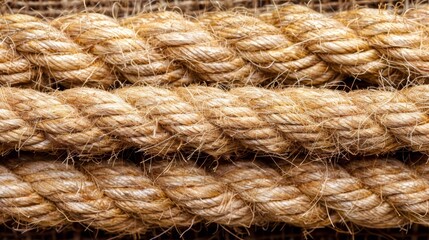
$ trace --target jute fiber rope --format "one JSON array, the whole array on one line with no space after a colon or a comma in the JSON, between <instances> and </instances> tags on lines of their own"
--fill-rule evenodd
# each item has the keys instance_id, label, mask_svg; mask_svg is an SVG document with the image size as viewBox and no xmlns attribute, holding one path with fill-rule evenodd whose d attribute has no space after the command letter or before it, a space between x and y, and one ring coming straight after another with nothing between
<instances>
[{"instance_id":1,"label":"jute fiber rope","mask_svg":"<svg viewBox=\"0 0 429 240\"><path fill-rule=\"evenodd\" d=\"M413 19L411 20L416 21L426 26L429 26L428 20L429 18L429 4L419 4L418 8L412 8L407 10L404 14L408 19Z\"/></svg>"},{"instance_id":2,"label":"jute fiber rope","mask_svg":"<svg viewBox=\"0 0 429 240\"><path fill-rule=\"evenodd\" d=\"M318 13L304 6L290 5L273 12L273 25L253 17L231 12L221 12L202 15L196 20L174 12L162 12L144 13L124 19L117 19L94 13L85 13L68 15L55 19L51 22L27 15L4 15L0 17L0 34L3 42L0 48L7 52L0 62L0 81L10 85L29 82L34 73L42 72L54 81L67 87L84 85L108 88L116 81L156 85L180 85L199 82L216 85L238 86L277 83L288 85L300 84L319 85L335 85L347 76L354 77L385 86L399 85L404 81L426 82L429 66L426 27L404 17L388 11L374 10L355 10L365 14L364 17L350 17L345 14L335 18Z\"/></svg>"},{"instance_id":3,"label":"jute fiber rope","mask_svg":"<svg viewBox=\"0 0 429 240\"><path fill-rule=\"evenodd\" d=\"M397 71L403 72L403 76L428 76L428 57L427 52L429 48L427 41L423 43L418 39L427 38L427 32L426 27L414 21L390 11L375 9L360 9L348 11L329 17L303 6L297 5L290 5L278 9L272 13L275 25L295 38L295 40L305 42L307 48L317 53L334 68L342 68L346 71L360 73L371 79L380 74L395 75ZM385 60L391 68L386 68Z\"/></svg>"},{"instance_id":4,"label":"jute fiber rope","mask_svg":"<svg viewBox=\"0 0 429 240\"><path fill-rule=\"evenodd\" d=\"M392 91L378 90L361 90L348 92L323 89L301 88L291 88L272 90L254 87L233 88L228 91L213 87L200 86L180 87L170 89L151 87L126 87L112 91L89 88L76 88L49 93L26 89L4 87L0 89L0 144L4 152L16 149L30 151L46 151L67 150L74 155L98 155L115 153L126 148L134 147L153 155L163 155L180 151L204 152L216 157L226 156L248 150L277 155L283 155L296 151L304 151L310 154L329 156L344 153L368 155L386 153L402 148L427 153L429 149L429 85L420 85L401 90Z\"/></svg>"},{"instance_id":5,"label":"jute fiber rope","mask_svg":"<svg viewBox=\"0 0 429 240\"><path fill-rule=\"evenodd\" d=\"M309 162L279 163L275 168L260 162L242 161L220 164L216 170L208 170L183 162L153 161L149 167L149 171L135 165L118 161L114 165L89 163L73 166L54 161L33 159L3 161L0 165L0 210L3 222L13 219L22 227L60 227L71 222L78 222L88 227L123 234L138 234L155 227L170 228L189 227L198 222L214 223L234 227L249 227L253 225L265 225L269 223L286 223L308 228L314 228L328 226L335 227L350 223L371 228L385 228L400 227L415 223L428 226L429 192L429 165L425 163L418 165L406 165L398 160L369 158L341 164L327 164L319 161Z\"/></svg>"}]
</instances>

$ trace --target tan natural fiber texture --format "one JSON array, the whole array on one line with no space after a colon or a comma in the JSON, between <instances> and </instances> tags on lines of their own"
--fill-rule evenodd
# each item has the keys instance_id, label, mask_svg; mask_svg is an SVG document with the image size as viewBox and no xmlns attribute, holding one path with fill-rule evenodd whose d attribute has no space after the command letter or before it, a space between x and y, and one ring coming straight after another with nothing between
<instances>
[{"instance_id":1,"label":"tan natural fiber texture","mask_svg":"<svg viewBox=\"0 0 429 240\"><path fill-rule=\"evenodd\" d=\"M66 86L76 85L80 86L85 83L89 86L107 86L113 83L115 78L108 66L96 59L96 57L82 50L80 46L67 37L64 33L54 28L47 23L37 18L26 15L6 15L0 17L0 32L4 40L16 49L16 51L23 55L36 67L41 67L43 71L60 83Z\"/></svg>"},{"instance_id":2,"label":"tan natural fiber texture","mask_svg":"<svg viewBox=\"0 0 429 240\"><path fill-rule=\"evenodd\" d=\"M429 26L429 21L428 23L429 15L429 4L419 4L418 7L409 9L404 13L405 17L406 17L426 26Z\"/></svg>"},{"instance_id":3,"label":"tan natural fiber texture","mask_svg":"<svg viewBox=\"0 0 429 240\"><path fill-rule=\"evenodd\" d=\"M428 53L429 47L429 42L426 40L422 41L422 39L427 39L427 28L415 22L401 16L392 14L387 11L372 9L360 9L358 10L350 11L343 13L336 14L335 18L339 20L354 30L368 41L369 44L380 52L384 58L388 59L390 63L398 69L406 68L402 70L405 74L415 74L416 76L427 75L429 70L429 57ZM404 66L404 62L408 62L408 66Z\"/></svg>"},{"instance_id":4,"label":"tan natural fiber texture","mask_svg":"<svg viewBox=\"0 0 429 240\"><path fill-rule=\"evenodd\" d=\"M151 154L162 155L179 151L201 151L217 157L249 150L278 155L282 155L295 151L306 151L307 153L328 156L342 153L361 154L381 154L404 148L427 153L429 149L429 109L427 104L429 100L429 85L421 85L398 91L364 90L347 92L324 89L292 88L273 90L254 87L234 88L228 91L212 87L196 86L167 89L151 87L127 87L110 92L92 88L77 88L51 93L44 93L29 89L0 87L0 141L3 152L15 149L34 151L48 151L67 150L74 155L90 155L111 154L130 147L134 147Z\"/></svg>"},{"instance_id":5,"label":"tan natural fiber texture","mask_svg":"<svg viewBox=\"0 0 429 240\"><path fill-rule=\"evenodd\" d=\"M79 14L69 15L55 19L51 24L64 32L76 42L88 50L93 54L100 57L108 64L112 66L128 80L133 83L142 83L154 85L166 84L179 85L188 84L192 81L186 70L157 53L145 40L140 38L133 30L123 27L114 18L99 14L90 13L88 14Z\"/></svg>"},{"instance_id":6,"label":"tan natural fiber texture","mask_svg":"<svg viewBox=\"0 0 429 240\"><path fill-rule=\"evenodd\" d=\"M214 34L221 38L225 38L233 47L237 49L244 58L253 63L262 71L270 72L279 76L284 75L285 80L293 84L298 80L298 84L313 85L319 85L327 83L335 84L345 78L334 71L316 55L309 52L300 44L296 44L285 35L282 34L281 30L254 17L239 14L231 12L216 12L203 15L198 19L210 28Z\"/></svg>"},{"instance_id":7,"label":"tan natural fiber texture","mask_svg":"<svg viewBox=\"0 0 429 240\"><path fill-rule=\"evenodd\" d=\"M267 8L271 9L281 4L293 2L308 6L319 11L342 11L352 9L357 6L364 6L390 8L397 7L407 9L416 0L402 0L398 2L397 0L350 0L346 1L330 0L321 0L317 1L311 0L260 0L256 1L242 0L218 0L214 1L202 0L143 0L139 1L133 0L71 0L67 1L51 0L3 0L4 4L0 4L0 12L5 13L21 13L46 17L57 17L72 13L79 13L83 11L89 11L122 17L132 15L144 11L149 12L170 9L177 9L188 14L198 14L202 12L212 11L221 9L225 10L240 7L246 7L249 11L256 12L264 12Z\"/></svg>"},{"instance_id":8,"label":"tan natural fiber texture","mask_svg":"<svg viewBox=\"0 0 429 240\"><path fill-rule=\"evenodd\" d=\"M165 85L179 85L201 82L212 85L222 84L228 86L261 85L335 85L346 77L353 77L363 79L371 83L386 86L397 86L410 82L427 82L429 70L427 55L429 55L427 27L389 11L364 9L346 12L333 18L316 12L305 6L291 5L272 11L271 24L244 13L222 12L203 14L197 20L172 11L142 13L132 17L117 19L95 13L85 13L66 15L49 22L32 16L15 14L0 16L0 31L3 42L1 48L9 51L0 61L9 68L1 72L1 80L10 74L9 85L33 81L31 72L42 72L54 81L67 87L87 85L107 88L116 81L136 84Z\"/></svg>"},{"instance_id":9,"label":"tan natural fiber texture","mask_svg":"<svg viewBox=\"0 0 429 240\"><path fill-rule=\"evenodd\" d=\"M31 80L36 77L36 71L31 67L31 63L25 58L16 53L15 49L9 45L3 42L0 42L0 84L4 86L4 85L8 86L19 85L25 85L31 83Z\"/></svg>"},{"instance_id":10,"label":"tan natural fiber texture","mask_svg":"<svg viewBox=\"0 0 429 240\"><path fill-rule=\"evenodd\" d=\"M420 42L422 38L427 39L426 28L388 10L364 9L348 11L338 14L332 18L316 12L304 6L291 5L280 8L277 12L273 12L273 20L284 32L298 41L304 42L308 49L316 53L333 68L351 75L369 79L377 79L377 76L388 76L392 80L392 75L404 80L411 75L411 79L422 76L426 78L429 72L429 65L427 61L428 49L427 40Z\"/></svg>"},{"instance_id":11,"label":"tan natural fiber texture","mask_svg":"<svg viewBox=\"0 0 429 240\"><path fill-rule=\"evenodd\" d=\"M215 223L227 226L249 227L253 225L264 225L268 223L286 223L308 228L314 228L327 226L340 227L344 223L351 223L370 228L388 228L405 226L411 223L429 225L427 213L429 204L429 164L409 165L393 159L374 159L370 158L349 162L345 164L328 164L316 161L303 163L299 160L293 163L277 162L276 166L272 167L260 162L242 161L220 164L216 170L206 170L181 161L170 163L160 160L152 162L148 171L134 165L118 161L113 165L105 163L98 164L92 163L74 166L48 160L26 159L8 161L0 163L0 211L6 221L12 219L18 222L20 227L60 227L71 222L79 222L87 227L123 234L133 234L142 233L149 228L160 227L167 229L174 227L189 227L198 222Z\"/></svg>"},{"instance_id":12,"label":"tan natural fiber texture","mask_svg":"<svg viewBox=\"0 0 429 240\"><path fill-rule=\"evenodd\" d=\"M263 82L269 78L257 70L251 63L247 62L232 49L224 46L221 41L211 34L196 22L185 19L181 14L173 12L160 12L158 13L145 13L137 15L133 17L127 18L122 21L123 25L133 29L141 36L151 41L154 46L161 48L171 57L182 62L195 72L202 79L209 82L230 84L236 82L240 85L248 84L255 85Z\"/></svg>"}]
</instances>

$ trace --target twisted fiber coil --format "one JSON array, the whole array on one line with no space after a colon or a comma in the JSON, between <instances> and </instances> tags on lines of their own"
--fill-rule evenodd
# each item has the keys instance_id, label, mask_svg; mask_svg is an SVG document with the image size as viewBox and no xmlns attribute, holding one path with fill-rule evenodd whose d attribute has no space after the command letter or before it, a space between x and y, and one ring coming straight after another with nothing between
<instances>
[{"instance_id":1,"label":"twisted fiber coil","mask_svg":"<svg viewBox=\"0 0 429 240\"><path fill-rule=\"evenodd\" d=\"M31 67L30 62L25 58L17 54L14 48L4 42L0 42L0 53L1 57L0 61L0 85L25 85L32 81L35 77L36 73Z\"/></svg>"},{"instance_id":2,"label":"twisted fiber coil","mask_svg":"<svg viewBox=\"0 0 429 240\"><path fill-rule=\"evenodd\" d=\"M272 20L276 25L299 41L305 41L307 48L319 54L320 57L334 68L341 68L350 74L363 74L363 77L371 78L375 75L388 76L392 74L402 76L397 71L401 72L405 76L410 75L416 77L427 76L428 71L427 56L428 42L422 43L419 39L428 37L426 27L412 20L407 19L406 16L397 15L390 11L374 9L358 9L336 14L331 18L303 6L295 5L288 5L273 12ZM387 61L390 68L386 68L384 61Z\"/></svg>"},{"instance_id":3,"label":"twisted fiber coil","mask_svg":"<svg viewBox=\"0 0 429 240\"><path fill-rule=\"evenodd\" d=\"M218 17L214 15L201 18L200 25L205 26L204 22L208 22L206 29L213 30L214 36L194 22L187 21L177 13L167 12L142 14L125 19L123 23L132 27L141 35L152 39L157 46L162 46L169 55L175 58L192 63L193 70L209 80L218 82L225 81L230 82L240 78L254 85L262 82L268 77L257 73L250 62L263 72L270 74L284 76L282 80L289 84L294 84L297 80L305 84L319 85L331 81L338 81L340 76L329 69L327 65L299 45L293 43L276 28L254 17L239 15L229 12L220 12ZM224 29L223 25L228 25L235 36L229 36L221 35ZM218 32L218 39L225 39L230 48L223 47L215 37ZM230 24L226 16L238 19L239 23ZM224 24L215 30L210 23L219 22ZM241 42L234 42L239 38Z\"/></svg>"},{"instance_id":4,"label":"twisted fiber coil","mask_svg":"<svg viewBox=\"0 0 429 240\"><path fill-rule=\"evenodd\" d=\"M330 68L327 63L323 62L318 56L306 50L301 44L297 44L288 37L282 34L281 30L254 17L239 14L231 12L215 12L205 14L200 16L199 20L207 25L212 31L216 35L227 40L234 48L238 50L243 57L249 61L255 64L261 69L275 74L286 75L285 81L289 81L291 85L298 80L299 84L312 85L320 85L328 82L331 84L337 84L345 77Z\"/></svg>"},{"instance_id":5,"label":"twisted fiber coil","mask_svg":"<svg viewBox=\"0 0 429 240\"><path fill-rule=\"evenodd\" d=\"M112 44L108 41L103 42L99 45L105 44L105 48L89 48L93 51L87 51L64 33L47 22L31 16L15 14L2 16L0 20L0 31L7 42L13 46L15 50L34 65L27 68L40 67L46 74L61 84L67 87L87 85L87 86L106 87L112 85L117 78L110 67L106 63L111 63L120 68L125 77L132 82L141 81L153 82L174 79L184 79L184 74L175 65L168 62L156 53L142 40L136 37L132 30L121 28L115 20L98 14L105 26L120 27L119 35L113 32L110 36ZM93 24L89 15L85 15L88 23ZM99 51L103 61L98 56L90 53Z\"/></svg>"},{"instance_id":6,"label":"twisted fiber coil","mask_svg":"<svg viewBox=\"0 0 429 240\"><path fill-rule=\"evenodd\" d=\"M413 151L429 152L429 118L428 114L429 84L396 91L372 90L362 90L347 92L324 89L292 88L273 90L254 87L233 88L227 92L218 88L201 86L181 87L169 89L152 87L128 87L109 92L104 90L89 88L76 88L50 93L44 93L29 89L0 87L0 135L1 151L6 152L14 149L30 151L48 151L67 150L73 155L92 155L111 154L130 147L134 147L154 155L163 155L180 151L204 152L216 157L226 156L248 150L271 154L280 155L303 150L310 154L328 156L344 153L369 155L386 153L405 147Z\"/></svg>"},{"instance_id":7,"label":"twisted fiber coil","mask_svg":"<svg viewBox=\"0 0 429 240\"><path fill-rule=\"evenodd\" d=\"M0 209L4 223L12 218L24 227L60 227L77 221L87 227L123 234L138 234L155 227L169 228L189 227L200 221L236 227L249 227L253 225L264 225L268 223L286 223L308 228L330 226L335 227L347 222L371 228L385 228L400 227L412 223L428 225L429 221L427 214L429 203L429 165L424 163L419 165L408 165L393 159L375 159L369 158L341 164L328 165L319 161L302 163L280 163L274 167L258 162L242 161L220 164L216 170L205 170L189 163L180 162L154 161L150 166L150 171L143 171L141 167L118 161L114 165L89 163L77 166L66 165L60 162L34 159L3 161L0 167Z\"/></svg>"},{"instance_id":8,"label":"twisted fiber coil","mask_svg":"<svg viewBox=\"0 0 429 240\"><path fill-rule=\"evenodd\" d=\"M283 84L335 85L346 76L361 78L373 83L384 85L400 85L404 80L426 82L428 71L428 52L426 27L404 17L388 11L363 9L352 11L350 16L341 14L334 18L316 12L304 6L290 5L273 12L272 20L279 28L254 17L232 12L223 12L204 14L197 19L191 19L178 13L167 11L141 14L119 20L95 13L72 14L57 18L50 22L26 15L15 14L0 16L0 30L6 49L11 49L14 58L2 60L3 64L18 65L15 61L21 61L20 67L8 67L5 73L13 76L11 83L29 81L32 71L42 71L55 81L67 87L82 85L108 87L118 80L127 80L132 83L180 85L203 81L209 84L235 86L269 84L273 81Z\"/></svg>"},{"instance_id":9,"label":"twisted fiber coil","mask_svg":"<svg viewBox=\"0 0 429 240\"><path fill-rule=\"evenodd\" d=\"M427 21L429 18L429 4L419 4L418 8L411 8L407 10L404 14L408 19L411 19L420 23L421 24L425 24L423 25L428 26L429 24Z\"/></svg>"}]
</instances>

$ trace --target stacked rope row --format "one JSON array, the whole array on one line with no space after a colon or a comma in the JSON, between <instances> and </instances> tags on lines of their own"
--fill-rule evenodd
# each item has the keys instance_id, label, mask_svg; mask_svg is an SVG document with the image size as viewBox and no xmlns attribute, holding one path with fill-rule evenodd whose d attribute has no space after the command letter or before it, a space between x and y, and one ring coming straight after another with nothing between
<instances>
[{"instance_id":1,"label":"stacked rope row","mask_svg":"<svg viewBox=\"0 0 429 240\"><path fill-rule=\"evenodd\" d=\"M291 88L272 90L254 87L234 88L228 91L212 87L196 86L167 89L154 87L125 87L111 92L92 88L76 88L49 93L44 93L29 89L10 88L6 87L0 88L0 141L3 152L17 149L29 151L50 151L67 150L71 153L83 155L99 155L116 153L127 148L134 147L153 155L163 155L180 151L193 152L204 152L216 157L233 154L245 150L278 155L304 150L308 153L328 156L344 153L369 155L388 153L402 148L427 153L429 149L429 85L422 85L396 91L364 90L347 92L323 89L299 88Z\"/></svg>"},{"instance_id":2,"label":"stacked rope row","mask_svg":"<svg viewBox=\"0 0 429 240\"><path fill-rule=\"evenodd\" d=\"M0 166L0 210L3 215L2 222L12 218L24 227L59 227L76 221L86 226L111 232L133 234L142 233L148 229L156 227L168 228L179 227L189 227L201 221L229 226L237 226L264 225L271 222L286 223L304 227L338 226L342 223L351 223L373 228L387 228L404 226L411 223L429 224L427 213L429 202L429 165L424 164L408 166L395 159L373 159L369 158L340 165L329 165L319 162L313 162L289 164L278 162L279 166L271 167L260 162L238 161L232 164L222 163L215 172L181 162L154 161L150 166L149 173L134 165L117 161L114 165L89 163L73 167L59 162L44 160L26 159L3 161Z\"/></svg>"},{"instance_id":3,"label":"stacked rope row","mask_svg":"<svg viewBox=\"0 0 429 240\"><path fill-rule=\"evenodd\" d=\"M310 85L335 85L347 76L358 78L384 86L396 86L407 81L427 82L429 67L428 58L429 54L427 28L415 21L388 11L362 9L331 17L318 13L304 6L290 5L272 13L272 23L267 23L255 17L231 12L208 13L192 20L174 12L144 13L136 16L118 20L100 14L88 13L69 15L55 19L51 22L26 15L5 15L0 17L0 34L3 41L0 45L2 56L0 67L0 81L7 85L25 84L40 79L41 72L52 81L67 87L87 85L107 88L117 81L141 84L180 85L201 82L217 85L222 84L229 86L266 85L275 82L285 85L303 84Z\"/></svg>"},{"instance_id":4,"label":"stacked rope row","mask_svg":"<svg viewBox=\"0 0 429 240\"><path fill-rule=\"evenodd\" d=\"M312 88L281 88L288 85L333 86L351 76L382 86L402 87L404 83L426 83L429 71L429 28L411 13L401 16L387 11L363 9L328 16L301 6L289 5L271 13L264 19L232 12L207 13L194 20L174 12L145 13L121 20L93 13L68 15L49 21L18 14L0 16L0 82L10 86L0 87L0 153L5 154L11 151L66 152L83 160L111 156L129 148L155 156L205 152L216 159L241 156L250 151L263 155L281 157L274 166L258 161L219 162L216 171L189 163L161 160L139 167L130 163L84 163L74 166L39 158L6 160L0 162L0 215L3 222L13 220L23 227L61 227L77 221L88 227L121 234L140 234L152 228L189 227L198 222L215 223L231 227L286 223L308 228L353 224L374 228L400 227L413 223L428 225L429 187L429 164L407 165L394 159L368 158L347 163L329 164L317 158L291 160L288 155L304 152L312 157L347 155L383 155L403 148L428 154L429 148L429 85L414 86L400 90L363 90L347 92ZM28 89L50 86L53 82L71 90L44 92ZM123 86L117 89L105 90L126 83L152 86ZM279 89L255 87L277 85ZM182 86L191 84L214 85L210 86Z\"/></svg>"}]
</instances>

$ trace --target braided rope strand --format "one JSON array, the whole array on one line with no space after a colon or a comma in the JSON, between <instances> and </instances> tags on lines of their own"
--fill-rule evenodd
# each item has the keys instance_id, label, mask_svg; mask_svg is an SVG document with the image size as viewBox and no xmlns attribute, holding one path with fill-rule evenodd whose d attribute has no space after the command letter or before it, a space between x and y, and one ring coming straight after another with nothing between
<instances>
[{"instance_id":1,"label":"braided rope strand","mask_svg":"<svg viewBox=\"0 0 429 240\"><path fill-rule=\"evenodd\" d=\"M228 91L212 87L197 86L173 88L169 89L152 87L127 87L111 91L89 88L75 88L63 91L44 93L35 90L4 87L0 89L0 142L2 151L18 150L49 152L60 150L67 150L74 155L97 155L110 154L132 147L153 155L163 155L180 151L204 152L216 157L234 155L247 150L283 156L293 152L300 151L321 156L331 156L343 153L367 155L383 154L403 148L424 153L429 151L429 120L427 103L429 99L429 85L423 85L395 91L375 90L362 90L347 92L324 89L300 88L291 88L272 90L254 87L234 88Z\"/></svg>"},{"instance_id":2,"label":"braided rope strand","mask_svg":"<svg viewBox=\"0 0 429 240\"><path fill-rule=\"evenodd\" d=\"M336 15L332 18L324 15L304 6L296 5L288 5L273 12L272 22L281 28L284 33L297 41L304 42L307 48L325 61L334 69L345 74L362 78L372 81L384 82L384 85L396 85L395 81L408 81L411 73L411 79L418 77L428 77L428 64L425 56L428 49L426 41L419 42L422 38L426 39L425 28L414 22L387 10L363 9L348 11Z\"/></svg>"},{"instance_id":3,"label":"braided rope strand","mask_svg":"<svg viewBox=\"0 0 429 240\"><path fill-rule=\"evenodd\" d=\"M272 73L281 76L292 85L297 83L307 85L320 85L328 83L331 85L337 84L345 78L334 71L324 62L317 56L307 51L301 44L297 44L286 36L282 34L281 30L254 17L231 12L215 12L211 13L206 13L197 19L220 38L224 38L247 60L257 66L259 70Z\"/></svg>"},{"instance_id":4,"label":"braided rope strand","mask_svg":"<svg viewBox=\"0 0 429 240\"><path fill-rule=\"evenodd\" d=\"M119 22L112 18L101 14L90 13L86 14L74 14L58 18L52 21L51 25L64 32L76 42L88 50L93 54L101 57L102 60L108 64L115 67L117 71L123 74L126 79L132 83L137 83L141 82L152 85L168 84L177 85L188 84L192 82L192 79L182 67L166 59L153 49L145 40L140 38L133 30L120 26Z\"/></svg>"},{"instance_id":5,"label":"braided rope strand","mask_svg":"<svg viewBox=\"0 0 429 240\"><path fill-rule=\"evenodd\" d=\"M53 77L57 81L66 86L76 85L81 86L85 83L89 86L107 86L112 84L115 78L110 69L103 62L96 59L96 57L86 52L63 33L50 25L48 23L37 18L26 15L15 14L13 15L5 15L0 18L0 32L6 40L12 45L34 65L42 68L48 75Z\"/></svg>"},{"instance_id":6,"label":"braided rope strand","mask_svg":"<svg viewBox=\"0 0 429 240\"><path fill-rule=\"evenodd\" d=\"M0 81L8 85L23 84L34 82L38 72L43 72L50 80L68 88L82 85L108 88L118 81L139 84L180 86L195 82L216 85L237 86L278 84L282 86L296 85L335 86L347 77L363 79L373 84L397 87L411 82L426 83L428 68L427 27L407 18L410 14L402 16L383 10L362 9L350 11L331 17L316 12L304 6L288 5L272 12L268 23L249 15L230 12L206 13L195 19L170 11L146 13L123 19L116 19L96 13L86 13L67 15L49 22L35 17L18 14L0 16L0 30L2 42L0 49L5 54L0 60Z\"/></svg>"},{"instance_id":7,"label":"braided rope strand","mask_svg":"<svg viewBox=\"0 0 429 240\"><path fill-rule=\"evenodd\" d=\"M21 224L37 227L57 227L77 221L86 226L122 234L137 234L153 228L189 227L198 222L216 223L226 226L239 226L246 227L271 223L285 223L308 228L335 226L347 222L371 228L385 228L400 227L412 223L428 225L429 220L426 214L429 202L429 179L427 179L428 165L424 163L411 166L406 165L398 160L369 158L341 164L328 164L317 161L288 163L279 161L279 166L273 167L260 162L242 161L220 164L216 171L201 168L190 163L159 161L152 162L149 172L129 163L118 161L113 164L103 163L86 163L75 167L49 160L38 159L10 160L0 165L0 211L6 221L12 218Z\"/></svg>"}]
</instances>

